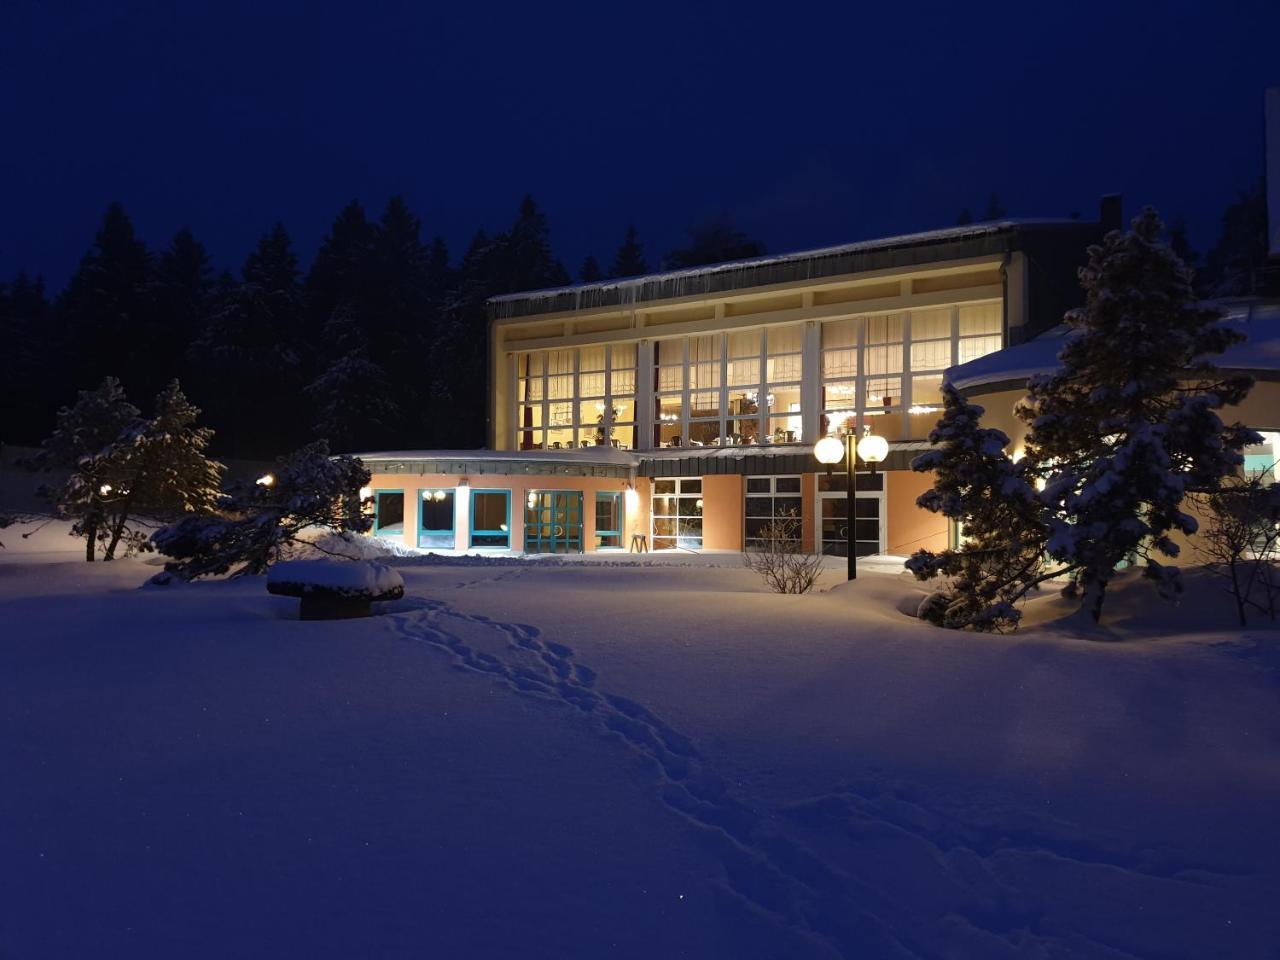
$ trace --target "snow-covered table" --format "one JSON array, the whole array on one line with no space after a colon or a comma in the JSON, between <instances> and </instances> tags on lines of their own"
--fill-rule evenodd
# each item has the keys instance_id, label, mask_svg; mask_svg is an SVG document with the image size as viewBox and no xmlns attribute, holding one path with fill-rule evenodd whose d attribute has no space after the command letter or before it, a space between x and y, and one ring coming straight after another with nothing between
<instances>
[{"instance_id":1,"label":"snow-covered table","mask_svg":"<svg viewBox=\"0 0 1280 960\"><path fill-rule=\"evenodd\" d=\"M357 618L371 616L371 602L399 599L405 594L403 580L399 573L384 564L364 561L312 560L297 560L276 563L268 572L267 591L274 595L300 598L300 619L306 620Z\"/></svg>"}]
</instances>

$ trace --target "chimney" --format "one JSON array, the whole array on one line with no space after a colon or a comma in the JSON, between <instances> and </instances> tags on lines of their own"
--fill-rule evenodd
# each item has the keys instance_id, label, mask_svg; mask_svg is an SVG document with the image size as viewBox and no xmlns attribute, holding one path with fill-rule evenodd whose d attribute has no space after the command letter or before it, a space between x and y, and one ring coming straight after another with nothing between
<instances>
[{"instance_id":1,"label":"chimney","mask_svg":"<svg viewBox=\"0 0 1280 960\"><path fill-rule=\"evenodd\" d=\"M1100 211L1099 220L1104 232L1123 229L1122 194L1117 193L1102 196L1100 200Z\"/></svg>"}]
</instances>

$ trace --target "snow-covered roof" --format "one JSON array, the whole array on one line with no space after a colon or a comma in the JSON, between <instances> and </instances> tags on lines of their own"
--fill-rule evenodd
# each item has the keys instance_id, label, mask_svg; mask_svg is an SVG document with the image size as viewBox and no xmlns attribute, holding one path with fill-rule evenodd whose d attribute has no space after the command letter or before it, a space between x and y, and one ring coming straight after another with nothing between
<instances>
[{"instance_id":1,"label":"snow-covered roof","mask_svg":"<svg viewBox=\"0 0 1280 960\"><path fill-rule=\"evenodd\" d=\"M775 255L768 255L678 270L655 272L639 276L520 292L492 297L487 301L497 317L505 318L562 309L570 310L607 304L628 303L655 298L644 294L645 289L660 288L666 297L708 292L698 284L725 274L743 282L716 285L716 289L733 289L765 283L759 277L771 267L804 265L862 254L964 241L976 241L1031 228L1048 229L1072 228L1097 230L1097 224L1076 219L1046 218L1011 218L866 240ZM814 278L831 275L830 270L812 270ZM514 304L523 304L527 309L515 309Z\"/></svg>"},{"instance_id":2,"label":"snow-covered roof","mask_svg":"<svg viewBox=\"0 0 1280 960\"><path fill-rule=\"evenodd\" d=\"M398 462L433 461L468 461L483 463L516 459L554 463L577 464L600 464L635 467L637 461L634 453L616 448L603 446L557 450L517 450L498 451L486 449L466 450L408 450L365 452L350 454L364 461L394 461Z\"/></svg>"},{"instance_id":3,"label":"snow-covered roof","mask_svg":"<svg viewBox=\"0 0 1280 960\"><path fill-rule=\"evenodd\" d=\"M946 370L946 379L960 390L997 383L1022 382L1037 374L1054 372L1058 366L1058 354L1070 333L1065 325L1059 325L1031 341L1004 349ZM1218 366L1229 369L1260 371L1280 371L1280 303L1266 303L1255 301L1236 301L1216 304L1224 311L1224 322L1244 332L1249 340L1231 347L1214 361Z\"/></svg>"}]
</instances>

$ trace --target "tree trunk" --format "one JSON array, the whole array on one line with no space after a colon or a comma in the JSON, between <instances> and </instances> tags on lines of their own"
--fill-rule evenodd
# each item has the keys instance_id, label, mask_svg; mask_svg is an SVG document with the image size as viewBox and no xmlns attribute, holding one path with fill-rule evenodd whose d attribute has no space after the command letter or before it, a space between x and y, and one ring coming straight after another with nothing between
<instances>
[{"instance_id":1,"label":"tree trunk","mask_svg":"<svg viewBox=\"0 0 1280 960\"><path fill-rule=\"evenodd\" d=\"M1100 622L1101 614L1107 585L1106 581L1098 577L1090 575L1085 581L1084 591L1081 604L1088 610L1092 620L1096 623Z\"/></svg>"},{"instance_id":2,"label":"tree trunk","mask_svg":"<svg viewBox=\"0 0 1280 960\"><path fill-rule=\"evenodd\" d=\"M95 545L97 530L97 521L92 521L86 524L86 562L93 562L95 559Z\"/></svg>"},{"instance_id":3,"label":"tree trunk","mask_svg":"<svg viewBox=\"0 0 1280 960\"><path fill-rule=\"evenodd\" d=\"M104 560L113 560L115 550L122 535L129 516L129 498L127 497L121 506L119 518L112 528L112 536L104 555Z\"/></svg>"}]
</instances>

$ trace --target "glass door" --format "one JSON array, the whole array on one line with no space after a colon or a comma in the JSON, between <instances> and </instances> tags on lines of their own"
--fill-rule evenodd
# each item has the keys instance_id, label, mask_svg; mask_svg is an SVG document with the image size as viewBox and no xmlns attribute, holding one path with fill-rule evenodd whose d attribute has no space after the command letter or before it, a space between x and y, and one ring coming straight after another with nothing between
<instances>
[{"instance_id":1,"label":"glass door","mask_svg":"<svg viewBox=\"0 0 1280 960\"><path fill-rule=\"evenodd\" d=\"M622 497L620 493L597 493L595 505L596 515L596 549L622 548L623 526Z\"/></svg>"},{"instance_id":2,"label":"glass door","mask_svg":"<svg viewBox=\"0 0 1280 960\"><path fill-rule=\"evenodd\" d=\"M884 499L883 474L859 473L856 481L854 531L855 550L858 557L883 553ZM847 553L848 522L847 501L847 480L843 471L829 476L818 474L819 508L819 534L824 554L844 557Z\"/></svg>"},{"instance_id":3,"label":"glass door","mask_svg":"<svg viewBox=\"0 0 1280 960\"><path fill-rule=\"evenodd\" d=\"M583 498L581 491L540 491L532 490L527 493L525 521L525 553L582 553L583 522L582 518Z\"/></svg>"}]
</instances>

